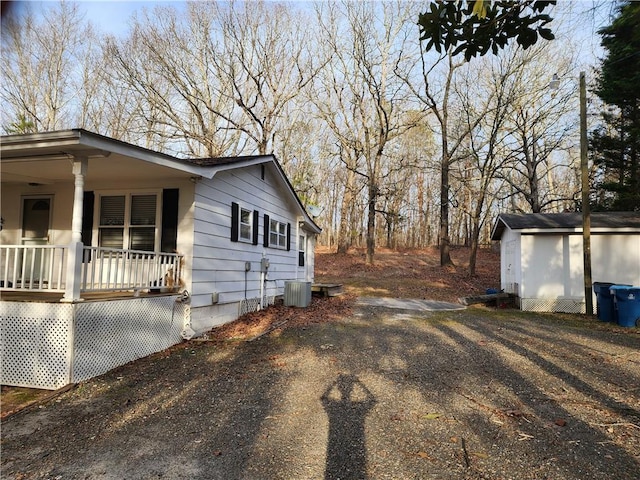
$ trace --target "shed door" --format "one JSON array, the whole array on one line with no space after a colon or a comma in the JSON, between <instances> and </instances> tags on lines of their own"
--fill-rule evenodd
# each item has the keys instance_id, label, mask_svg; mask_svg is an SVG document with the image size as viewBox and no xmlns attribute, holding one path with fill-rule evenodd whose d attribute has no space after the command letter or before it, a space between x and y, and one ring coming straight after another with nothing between
<instances>
[{"instance_id":1,"label":"shed door","mask_svg":"<svg viewBox=\"0 0 640 480\"><path fill-rule=\"evenodd\" d=\"M49 238L51 207L51 197L31 197L27 198L23 198L22 211L22 226L21 241L22 245L29 246L47 245L49 242ZM19 272L23 272L22 281L37 281L41 278L47 278L48 274L49 262L44 253L42 249L29 249L24 252L20 258L21 262Z\"/></svg>"}]
</instances>

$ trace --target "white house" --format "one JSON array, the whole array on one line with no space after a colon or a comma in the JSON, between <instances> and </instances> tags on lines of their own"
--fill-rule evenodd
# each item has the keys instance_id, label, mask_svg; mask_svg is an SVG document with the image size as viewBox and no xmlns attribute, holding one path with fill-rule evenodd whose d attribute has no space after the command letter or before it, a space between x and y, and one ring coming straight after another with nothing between
<instances>
[{"instance_id":1,"label":"white house","mask_svg":"<svg viewBox=\"0 0 640 480\"><path fill-rule=\"evenodd\" d=\"M314 281L314 246L320 229L306 211L274 155L186 160L145 149L80 129L72 130L2 137L0 147L1 162L0 311L2 318L2 383L53 389L94 376L124 363L159 350L273 302L284 291L285 281Z\"/></svg>"},{"instance_id":2,"label":"white house","mask_svg":"<svg viewBox=\"0 0 640 480\"><path fill-rule=\"evenodd\" d=\"M505 292L516 294L522 310L531 311L585 313L583 254L582 213L551 213L547 214L500 214L493 227L491 239L500 241L501 263L501 287ZM593 212L591 216L591 233L592 281L605 282L640 285L640 212Z\"/></svg>"}]
</instances>

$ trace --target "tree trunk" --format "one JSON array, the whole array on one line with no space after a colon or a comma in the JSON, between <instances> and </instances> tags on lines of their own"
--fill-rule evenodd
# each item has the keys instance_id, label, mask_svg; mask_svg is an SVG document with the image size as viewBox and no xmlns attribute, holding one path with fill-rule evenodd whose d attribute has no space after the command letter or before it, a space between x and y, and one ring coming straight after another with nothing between
<instances>
[{"instance_id":1,"label":"tree trunk","mask_svg":"<svg viewBox=\"0 0 640 480\"><path fill-rule=\"evenodd\" d=\"M375 220L376 210L377 188L376 184L370 184L369 187L368 212L366 246L366 264L371 266L374 262L375 244Z\"/></svg>"},{"instance_id":2,"label":"tree trunk","mask_svg":"<svg viewBox=\"0 0 640 480\"><path fill-rule=\"evenodd\" d=\"M468 271L470 276L475 276L476 272L477 255L479 246L479 238L480 230L479 219L477 216L473 221L471 244L471 246Z\"/></svg>"},{"instance_id":3,"label":"tree trunk","mask_svg":"<svg viewBox=\"0 0 640 480\"><path fill-rule=\"evenodd\" d=\"M354 200L353 195L353 191L355 179L355 175L351 170L347 170L347 177L342 204L340 208L340 224L337 237L337 253L346 253L351 246L351 241L352 237L351 230L351 215L352 205Z\"/></svg>"},{"instance_id":4,"label":"tree trunk","mask_svg":"<svg viewBox=\"0 0 640 480\"><path fill-rule=\"evenodd\" d=\"M441 172L440 211L440 228L439 233L440 263L441 266L454 265L450 255L449 232L449 191L450 187L449 183L450 163L448 152L448 148L445 135L443 139L442 156Z\"/></svg>"}]
</instances>

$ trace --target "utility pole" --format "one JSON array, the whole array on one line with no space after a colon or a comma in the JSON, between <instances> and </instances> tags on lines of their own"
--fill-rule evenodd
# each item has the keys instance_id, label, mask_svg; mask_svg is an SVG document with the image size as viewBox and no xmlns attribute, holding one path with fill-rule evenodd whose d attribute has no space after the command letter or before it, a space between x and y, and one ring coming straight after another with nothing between
<instances>
[{"instance_id":1,"label":"utility pole","mask_svg":"<svg viewBox=\"0 0 640 480\"><path fill-rule=\"evenodd\" d=\"M583 261L584 287L586 315L593 316L592 282L591 261L590 215L590 206L589 199L590 195L588 163L587 146L587 112L585 72L580 72L579 81L580 87L580 150L582 190L582 225L583 247Z\"/></svg>"}]
</instances>

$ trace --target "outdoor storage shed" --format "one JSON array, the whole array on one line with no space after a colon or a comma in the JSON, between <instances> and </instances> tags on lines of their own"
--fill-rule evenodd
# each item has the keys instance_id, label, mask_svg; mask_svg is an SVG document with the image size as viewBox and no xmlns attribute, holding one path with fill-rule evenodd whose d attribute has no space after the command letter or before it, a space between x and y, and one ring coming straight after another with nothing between
<instances>
[{"instance_id":1,"label":"outdoor storage shed","mask_svg":"<svg viewBox=\"0 0 640 480\"><path fill-rule=\"evenodd\" d=\"M506 292L516 294L521 309L531 311L585 313L583 254L582 213L533 214L500 214L493 227L491 239L500 241L501 263L501 288ZM591 216L591 257L592 281L640 285L640 212L593 212Z\"/></svg>"}]
</instances>

